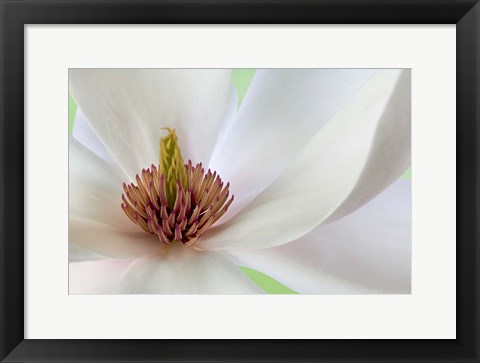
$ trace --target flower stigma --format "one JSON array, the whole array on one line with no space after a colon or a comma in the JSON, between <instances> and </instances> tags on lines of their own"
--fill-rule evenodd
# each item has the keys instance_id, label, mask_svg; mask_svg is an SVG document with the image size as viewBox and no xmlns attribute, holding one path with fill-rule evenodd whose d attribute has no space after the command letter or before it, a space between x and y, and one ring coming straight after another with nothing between
<instances>
[{"instance_id":1,"label":"flower stigma","mask_svg":"<svg viewBox=\"0 0 480 363\"><path fill-rule=\"evenodd\" d=\"M168 133L165 137L160 138L160 162L157 168L153 163L150 168L142 169L141 175L136 174L136 183L123 184L123 191L121 208L129 218L146 232L157 236L162 243L169 244L174 241L182 242L186 246L191 246L200 240L207 230L224 215L234 199L233 195L229 198L229 182L225 186L218 174L209 169L206 174L201 162L194 166L190 160L185 165L180 149L175 129L165 128Z\"/></svg>"}]
</instances>

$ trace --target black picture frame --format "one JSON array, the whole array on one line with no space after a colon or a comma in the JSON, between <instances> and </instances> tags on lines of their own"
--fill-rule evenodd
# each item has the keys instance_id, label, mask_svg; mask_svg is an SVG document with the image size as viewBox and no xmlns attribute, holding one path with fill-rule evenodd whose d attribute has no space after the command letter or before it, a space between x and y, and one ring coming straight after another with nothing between
<instances>
[{"instance_id":1,"label":"black picture frame","mask_svg":"<svg viewBox=\"0 0 480 363\"><path fill-rule=\"evenodd\" d=\"M1 26L1 64L0 133L1 141L0 176L0 246L1 250L0 335L0 359L4 362L89 362L93 361L112 362L220 361L233 362L351 362L480 362L479 329L479 206L480 44L480 5L477 0L360 0L315 1L301 0L186 0L100 0L96 1L78 0L0 0ZM457 106L457 339L453 340L29 340L24 338L24 177L24 118L24 25L29 24L154 24L159 23L234 24L456 24Z\"/></svg>"}]
</instances>

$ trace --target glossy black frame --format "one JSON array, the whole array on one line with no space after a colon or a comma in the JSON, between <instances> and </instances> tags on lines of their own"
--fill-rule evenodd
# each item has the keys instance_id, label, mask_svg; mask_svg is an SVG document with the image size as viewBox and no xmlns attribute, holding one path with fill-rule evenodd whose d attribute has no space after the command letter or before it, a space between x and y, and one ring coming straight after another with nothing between
<instances>
[{"instance_id":1,"label":"glossy black frame","mask_svg":"<svg viewBox=\"0 0 480 363\"><path fill-rule=\"evenodd\" d=\"M479 362L479 236L478 232L479 208L479 149L480 5L477 0L340 0L233 0L99 0L95 1L85 0L0 0L1 25L0 122L1 154L0 163L0 246L1 250L0 281L0 359L5 362L142 361L221 361L242 362L313 361L344 362L348 361L377 362ZM457 32L457 305L457 339L453 340L165 340L28 340L24 339L24 146L24 24L151 24L155 23L268 24L350 24L456 24Z\"/></svg>"}]
</instances>

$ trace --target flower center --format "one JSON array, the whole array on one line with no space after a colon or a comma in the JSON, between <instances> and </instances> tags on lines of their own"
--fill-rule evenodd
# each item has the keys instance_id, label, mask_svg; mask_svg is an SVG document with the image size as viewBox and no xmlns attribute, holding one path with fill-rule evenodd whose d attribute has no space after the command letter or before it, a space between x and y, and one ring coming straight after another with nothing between
<instances>
[{"instance_id":1,"label":"flower center","mask_svg":"<svg viewBox=\"0 0 480 363\"><path fill-rule=\"evenodd\" d=\"M161 242L168 244L174 241L179 241L188 246L195 244L215 222L223 216L234 199L233 194L229 200L229 182L225 186L217 172L205 171L201 162L194 167L190 160L184 165L175 130L167 128L168 135L160 139L160 163L158 168L152 164L150 168L142 170L141 175L136 174L136 183L122 184L125 194L121 194L123 202L121 206L126 215L146 232L157 236Z\"/></svg>"}]
</instances>

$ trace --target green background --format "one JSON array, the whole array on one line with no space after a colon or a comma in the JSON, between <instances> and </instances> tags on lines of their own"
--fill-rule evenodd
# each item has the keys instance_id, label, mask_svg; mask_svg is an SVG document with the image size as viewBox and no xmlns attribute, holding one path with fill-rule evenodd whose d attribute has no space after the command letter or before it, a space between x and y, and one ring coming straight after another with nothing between
<instances>
[{"instance_id":1,"label":"green background","mask_svg":"<svg viewBox=\"0 0 480 363\"><path fill-rule=\"evenodd\" d=\"M296 294L296 292L270 277L258 271L243 266L239 266L242 272L266 292L270 294ZM232 73L232 81L238 93L238 105L239 107L253 78L255 73L255 69L234 69ZM71 133L75 116L78 107L73 99L69 94L69 132ZM411 179L411 170L409 167L402 176L403 179Z\"/></svg>"}]
</instances>

